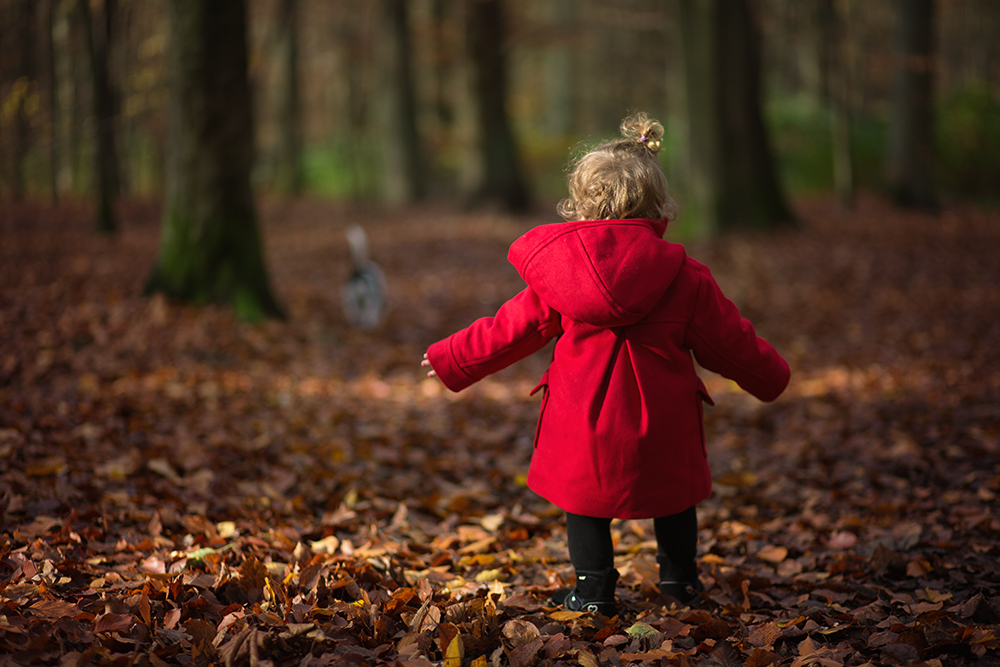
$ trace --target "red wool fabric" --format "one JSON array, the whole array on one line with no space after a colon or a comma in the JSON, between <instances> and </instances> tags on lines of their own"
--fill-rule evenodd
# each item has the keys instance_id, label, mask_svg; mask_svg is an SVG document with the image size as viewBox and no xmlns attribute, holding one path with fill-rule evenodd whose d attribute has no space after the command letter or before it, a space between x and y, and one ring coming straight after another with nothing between
<instances>
[{"instance_id":1,"label":"red wool fabric","mask_svg":"<svg viewBox=\"0 0 1000 667\"><path fill-rule=\"evenodd\" d=\"M681 512L710 496L711 478L706 458L702 407L712 401L696 372L692 355L702 367L727 377L763 402L776 399L789 383L789 365L724 296L707 267L687 257L684 246L661 239L667 220L632 219L555 223L534 228L512 244L508 257L528 285L493 316L484 318L427 349L431 365L446 386L456 392L534 352L557 336L552 362L535 391L544 390L528 481L529 487L565 511L588 516L628 519L649 518Z\"/></svg>"}]
</instances>

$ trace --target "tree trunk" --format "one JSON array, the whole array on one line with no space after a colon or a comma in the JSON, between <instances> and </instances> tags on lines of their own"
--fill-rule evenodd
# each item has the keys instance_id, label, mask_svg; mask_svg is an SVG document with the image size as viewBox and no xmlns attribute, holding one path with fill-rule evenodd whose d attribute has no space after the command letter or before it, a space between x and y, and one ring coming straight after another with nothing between
<instances>
[{"instance_id":1,"label":"tree trunk","mask_svg":"<svg viewBox=\"0 0 1000 667\"><path fill-rule=\"evenodd\" d=\"M117 228L114 212L114 203L118 196L120 188L119 164L115 143L115 124L116 108L114 91L109 78L108 57L112 34L112 22L116 4L114 0L105 0L96 27L91 15L89 0L78 0L78 8L81 18L92 82L92 106L97 128L96 137L96 159L95 168L98 205L97 216L97 229L103 233L113 233Z\"/></svg>"},{"instance_id":2,"label":"tree trunk","mask_svg":"<svg viewBox=\"0 0 1000 667\"><path fill-rule=\"evenodd\" d=\"M48 0L45 4L45 18L43 25L46 76L45 77L49 111L48 127L49 159L49 182L50 198L52 202L57 202L59 198L58 178L59 168L59 135L58 131L61 116L59 107L55 41L54 31L55 27L56 0Z\"/></svg>"},{"instance_id":3,"label":"tree trunk","mask_svg":"<svg viewBox=\"0 0 1000 667\"><path fill-rule=\"evenodd\" d=\"M270 289L250 184L253 135L252 105L247 69L246 0L170 0L167 5L171 39L168 53L170 96L165 204L161 243L157 264L147 284L146 292L158 291L198 304L212 302L230 305L241 319L253 321L282 314Z\"/></svg>"},{"instance_id":4,"label":"tree trunk","mask_svg":"<svg viewBox=\"0 0 1000 667\"><path fill-rule=\"evenodd\" d=\"M842 207L846 210L852 210L854 200L854 180L853 157L851 145L851 116L850 111L852 58L850 52L850 42L847 38L849 21L847 3L834 0L824 0L820 5L820 23L824 45L827 87L831 112L832 155L834 188Z\"/></svg>"},{"instance_id":5,"label":"tree trunk","mask_svg":"<svg viewBox=\"0 0 1000 667\"><path fill-rule=\"evenodd\" d=\"M701 233L740 229L763 229L792 224L794 220L778 182L774 161L761 114L759 38L746 0L681 0L679 13L687 84L691 178Z\"/></svg>"},{"instance_id":6,"label":"tree trunk","mask_svg":"<svg viewBox=\"0 0 1000 667\"><path fill-rule=\"evenodd\" d=\"M896 52L899 61L894 82L886 167L886 180L889 193L900 205L934 209L937 203L933 172L934 168L934 141L932 103L932 65L934 9L933 0L899 0Z\"/></svg>"},{"instance_id":7,"label":"tree trunk","mask_svg":"<svg viewBox=\"0 0 1000 667\"><path fill-rule=\"evenodd\" d=\"M478 163L475 170L479 177L470 190L468 203L472 206L497 206L509 212L524 212L530 207L530 196L521 171L517 145L514 138L506 109L507 85L506 61L504 56L506 32L504 21L502 0L471 0L466 3L467 19L467 38L471 84L470 88L476 139L475 159Z\"/></svg>"},{"instance_id":8,"label":"tree trunk","mask_svg":"<svg viewBox=\"0 0 1000 667\"><path fill-rule=\"evenodd\" d=\"M276 95L277 109L278 140L276 158L275 186L281 192L287 194L297 194L302 191L304 180L302 160L302 134L300 97L298 44L299 34L298 26L299 0L280 0L276 32L276 58L279 64L278 90Z\"/></svg>"},{"instance_id":9,"label":"tree trunk","mask_svg":"<svg viewBox=\"0 0 1000 667\"><path fill-rule=\"evenodd\" d=\"M716 9L713 1L681 0L678 13L683 59L688 127L688 179L693 197L691 213L698 222L698 235L711 236L717 232L724 213L722 206L722 154L721 141L720 86L716 80L719 55L717 46Z\"/></svg>"},{"instance_id":10,"label":"tree trunk","mask_svg":"<svg viewBox=\"0 0 1000 667\"><path fill-rule=\"evenodd\" d=\"M31 118L37 106L38 94L34 36L36 23L35 0L18 0L15 4L15 18L14 25L19 34L12 36L14 43L20 46L18 76L8 99L14 102L14 131L12 175L13 195L15 201L21 201L25 196L27 185L26 163L32 136ZM9 102L4 100L6 106Z\"/></svg>"},{"instance_id":11,"label":"tree trunk","mask_svg":"<svg viewBox=\"0 0 1000 667\"><path fill-rule=\"evenodd\" d=\"M380 134L384 138L383 157L383 191L386 201L392 204L402 204L422 199L425 194L425 184L423 176L425 168L416 121L417 112L412 70L410 65L412 57L409 33L408 0L383 0L384 32L380 40L384 49L385 83L383 90L384 127Z\"/></svg>"},{"instance_id":12,"label":"tree trunk","mask_svg":"<svg viewBox=\"0 0 1000 667\"><path fill-rule=\"evenodd\" d=\"M83 78L79 58L73 58L81 31L75 6L68 8L57 0L53 0L53 45L55 60L56 99L53 103L53 108L59 111L55 130L58 143L61 147L57 168L57 187L60 193L76 193L79 187L81 167L82 119L84 115L80 91Z\"/></svg>"},{"instance_id":13,"label":"tree trunk","mask_svg":"<svg viewBox=\"0 0 1000 667\"><path fill-rule=\"evenodd\" d=\"M454 79L455 81L454 54L459 50L456 46L454 36L458 31L453 29L451 17L455 14L455 0L430 0L430 9L432 29L432 73L430 79L432 107L430 116L437 131L442 133L451 128L455 120Z\"/></svg>"},{"instance_id":14,"label":"tree trunk","mask_svg":"<svg viewBox=\"0 0 1000 667\"><path fill-rule=\"evenodd\" d=\"M576 82L574 76L573 53L577 49L571 49L569 45L560 43L546 53L543 65L545 69L545 90L540 92L545 96L545 113L543 121L546 133L553 137L565 137L570 135L576 107L574 96ZM549 6L550 20L562 30L575 30L574 24L577 20L576 7L572 0L554 0Z\"/></svg>"}]
</instances>

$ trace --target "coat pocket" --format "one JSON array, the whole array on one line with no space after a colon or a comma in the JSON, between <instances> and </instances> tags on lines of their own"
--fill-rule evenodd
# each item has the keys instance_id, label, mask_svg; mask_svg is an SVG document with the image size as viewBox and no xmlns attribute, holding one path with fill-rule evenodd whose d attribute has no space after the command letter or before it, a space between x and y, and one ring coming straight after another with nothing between
<instances>
[{"instance_id":1,"label":"coat pocket","mask_svg":"<svg viewBox=\"0 0 1000 667\"><path fill-rule=\"evenodd\" d=\"M714 405L714 402L709 394L707 389L700 378L698 380L698 387L696 391L696 398L698 425L703 454L707 457L706 435L704 421L704 404Z\"/></svg>"},{"instance_id":2,"label":"coat pocket","mask_svg":"<svg viewBox=\"0 0 1000 667\"><path fill-rule=\"evenodd\" d=\"M532 396L539 391L543 392L534 440L534 447L537 448L541 429L542 421L549 398L548 374L547 370L537 385L530 393Z\"/></svg>"}]
</instances>

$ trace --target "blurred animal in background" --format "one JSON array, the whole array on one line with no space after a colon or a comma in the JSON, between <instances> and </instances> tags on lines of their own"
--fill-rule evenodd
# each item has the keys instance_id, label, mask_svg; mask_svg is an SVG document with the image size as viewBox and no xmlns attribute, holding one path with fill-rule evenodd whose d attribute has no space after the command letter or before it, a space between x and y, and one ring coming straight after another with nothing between
<instances>
[{"instance_id":1,"label":"blurred animal in background","mask_svg":"<svg viewBox=\"0 0 1000 667\"><path fill-rule=\"evenodd\" d=\"M352 273L342 289L342 304L345 315L350 325L363 330L373 330L384 320L387 304L387 284L383 272L379 266L369 258L368 238L363 228L356 224L351 224L345 232L350 246L352 264Z\"/></svg>"}]
</instances>

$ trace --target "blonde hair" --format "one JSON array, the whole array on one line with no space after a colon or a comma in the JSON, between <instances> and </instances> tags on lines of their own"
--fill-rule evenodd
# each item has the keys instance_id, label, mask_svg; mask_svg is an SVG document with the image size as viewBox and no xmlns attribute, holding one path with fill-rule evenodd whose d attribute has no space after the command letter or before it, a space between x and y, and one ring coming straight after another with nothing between
<instances>
[{"instance_id":1,"label":"blonde hair","mask_svg":"<svg viewBox=\"0 0 1000 667\"><path fill-rule=\"evenodd\" d=\"M640 218L656 219L666 217L673 219L676 214L676 204L668 194L666 178L660 166L657 156L664 130L661 124L644 113L638 113L623 120L620 128L623 139L605 143L589 151L575 162L568 178L569 197L558 204L557 211L565 220L594 220Z\"/></svg>"}]
</instances>

